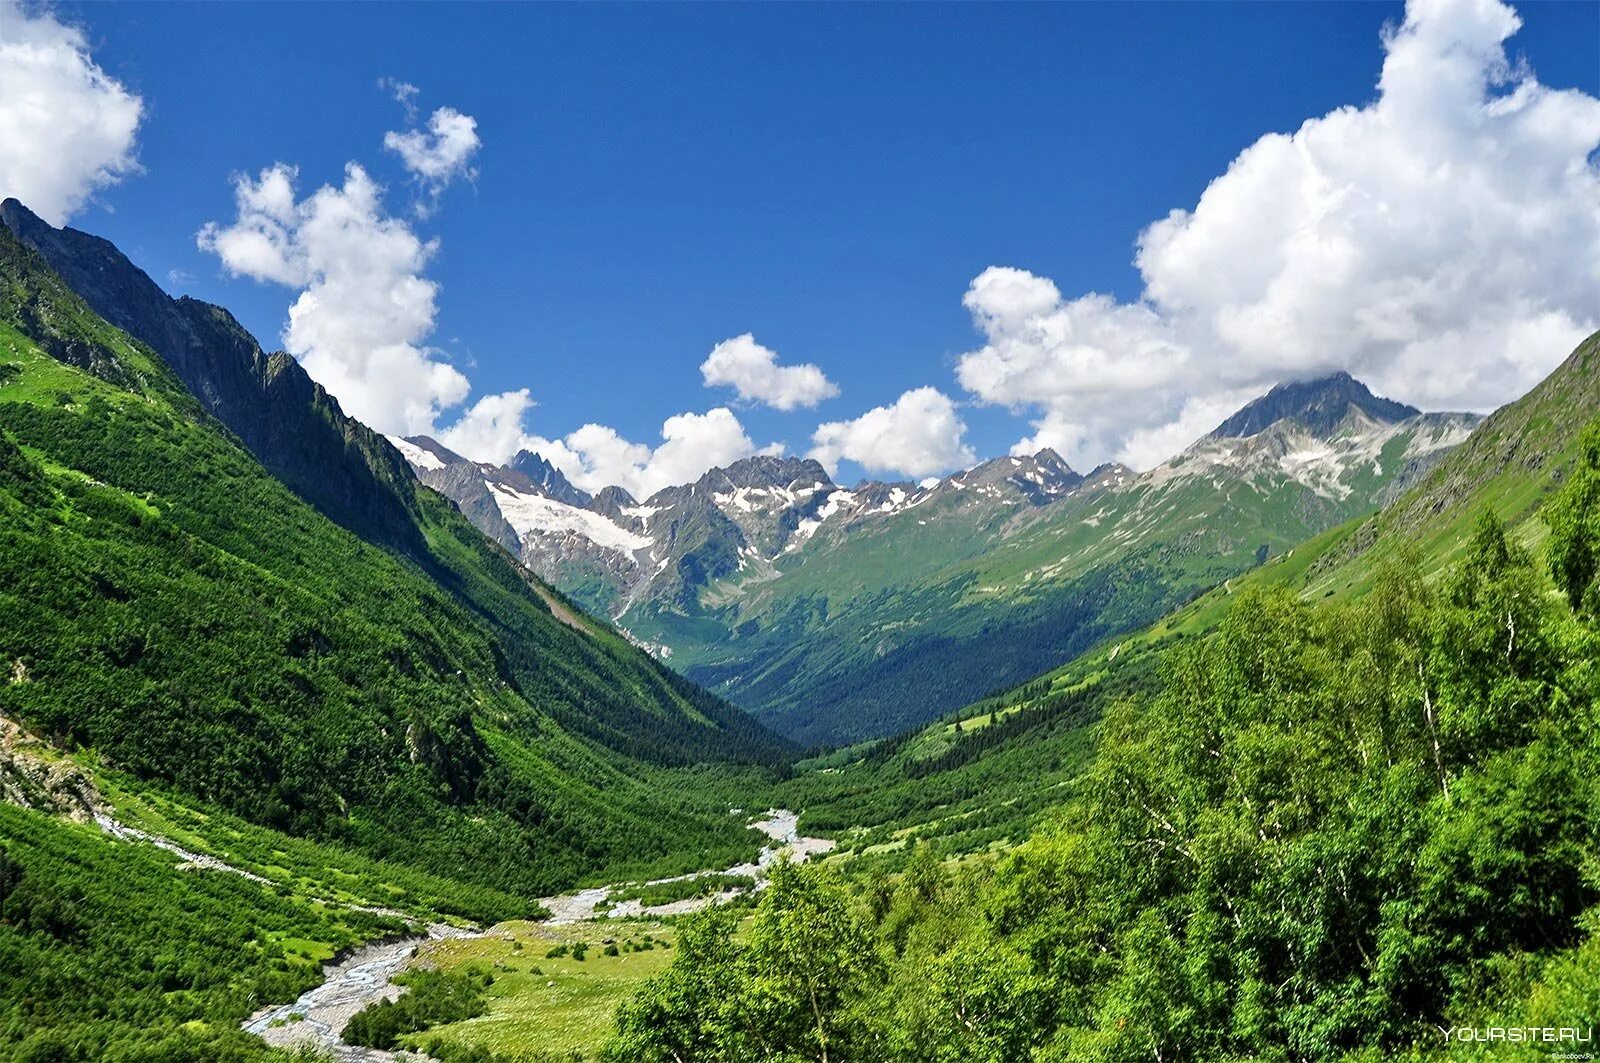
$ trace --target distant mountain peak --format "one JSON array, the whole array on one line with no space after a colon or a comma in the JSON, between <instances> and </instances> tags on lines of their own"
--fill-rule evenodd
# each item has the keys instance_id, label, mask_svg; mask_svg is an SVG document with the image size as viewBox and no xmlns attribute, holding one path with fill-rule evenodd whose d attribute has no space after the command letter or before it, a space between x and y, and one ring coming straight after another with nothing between
<instances>
[{"instance_id":1,"label":"distant mountain peak","mask_svg":"<svg viewBox=\"0 0 1600 1063\"><path fill-rule=\"evenodd\" d=\"M1120 462L1109 461L1095 467L1084 480L1085 485L1090 488L1121 487L1137 478L1138 473Z\"/></svg>"},{"instance_id":2,"label":"distant mountain peak","mask_svg":"<svg viewBox=\"0 0 1600 1063\"><path fill-rule=\"evenodd\" d=\"M565 475L550 462L537 453L521 449L504 468L523 474L548 497L579 507L586 507L592 498L589 494L571 483Z\"/></svg>"},{"instance_id":3,"label":"distant mountain peak","mask_svg":"<svg viewBox=\"0 0 1600 1063\"><path fill-rule=\"evenodd\" d=\"M1286 382L1276 385L1266 394L1250 402L1216 428L1209 438L1243 438L1253 436L1281 421L1293 419L1317 436L1329 436L1355 409L1382 423L1395 423L1419 415L1421 411L1409 405L1374 395L1368 387L1343 370L1311 380Z\"/></svg>"},{"instance_id":4,"label":"distant mountain peak","mask_svg":"<svg viewBox=\"0 0 1600 1063\"><path fill-rule=\"evenodd\" d=\"M833 486L831 479L822 465L813 459L788 456L755 455L732 462L727 466L710 470L701 479L700 483L715 487L725 486L740 487L788 487L795 484Z\"/></svg>"},{"instance_id":5,"label":"distant mountain peak","mask_svg":"<svg viewBox=\"0 0 1600 1063\"><path fill-rule=\"evenodd\" d=\"M1073 490L1083 483L1084 478L1074 470L1053 449L1045 448L1031 455L1013 455L994 458L953 476L951 480L963 486L999 486L1006 485L1020 492L1036 505L1042 505Z\"/></svg>"},{"instance_id":6,"label":"distant mountain peak","mask_svg":"<svg viewBox=\"0 0 1600 1063\"><path fill-rule=\"evenodd\" d=\"M607 486L594 495L590 502L589 508L614 520L628 516L624 510L636 508L639 504L626 489L618 486Z\"/></svg>"}]
</instances>

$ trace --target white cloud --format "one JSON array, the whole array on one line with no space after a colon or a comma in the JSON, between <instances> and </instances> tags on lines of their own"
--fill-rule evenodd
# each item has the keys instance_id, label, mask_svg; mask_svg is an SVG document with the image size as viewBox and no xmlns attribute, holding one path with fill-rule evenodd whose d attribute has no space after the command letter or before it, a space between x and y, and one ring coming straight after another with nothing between
<instances>
[{"instance_id":1,"label":"white cloud","mask_svg":"<svg viewBox=\"0 0 1600 1063\"><path fill-rule=\"evenodd\" d=\"M1579 91L1554 91L1506 60L1504 42L1521 25L1513 9L1494 0L1412 0L1402 25L1384 36L1385 59L1376 101L1307 120L1293 134L1268 134L1242 152L1190 210L1176 210L1141 233L1135 258L1146 288L1139 303L1121 304L1099 294L1064 300L1051 282L1020 270L989 269L975 279L965 299L986 344L961 358L958 379L982 401L1036 411L1036 436L1080 460L1116 452L1143 462L1211 414L1224 399L1286 379L1346 368L1382 392L1432 408L1491 408L1527 390L1600 323L1600 171L1592 157L1600 142L1600 101Z\"/></svg>"},{"instance_id":2,"label":"white cloud","mask_svg":"<svg viewBox=\"0 0 1600 1063\"><path fill-rule=\"evenodd\" d=\"M811 455L833 473L841 460L850 460L873 472L886 472L917 478L970 464L975 460L973 450L962 442L967 427L957 414L953 401L933 387L922 387L905 392L892 405L873 408L854 420L824 423L814 431Z\"/></svg>"},{"instance_id":3,"label":"white cloud","mask_svg":"<svg viewBox=\"0 0 1600 1063\"><path fill-rule=\"evenodd\" d=\"M442 107L431 113L426 130L413 129L402 132L390 131L385 134L383 146L399 155L405 167L424 190L426 198L414 206L419 215L425 216L430 213L449 184L458 178L475 179L477 172L470 162L482 146L475 119L450 107ZM415 86L404 85L395 93L411 112L415 110L411 101L416 92Z\"/></svg>"},{"instance_id":4,"label":"white cloud","mask_svg":"<svg viewBox=\"0 0 1600 1063\"><path fill-rule=\"evenodd\" d=\"M643 499L668 486L690 482L709 470L758 453L782 453L780 443L758 449L732 411L719 406L704 413L683 413L668 418L661 427L662 442L655 447L627 440L611 427L590 423L557 440L527 433L523 425L534 403L527 388L481 398L456 423L438 434L441 442L453 450L480 461L504 462L523 448L537 453L563 472L575 486L594 493L607 486L621 486L637 498Z\"/></svg>"},{"instance_id":5,"label":"white cloud","mask_svg":"<svg viewBox=\"0 0 1600 1063\"><path fill-rule=\"evenodd\" d=\"M51 224L62 225L96 191L140 170L134 154L136 134L143 114L143 101L94 63L83 33L42 10L30 15L12 0L0 0L0 198L15 197Z\"/></svg>"},{"instance_id":6,"label":"white cloud","mask_svg":"<svg viewBox=\"0 0 1600 1063\"><path fill-rule=\"evenodd\" d=\"M504 463L521 449L535 449L527 444L533 439L526 434L524 426L527 414L535 405L528 387L484 396L470 406L452 425L436 433L439 441L453 451L476 460Z\"/></svg>"},{"instance_id":7,"label":"white cloud","mask_svg":"<svg viewBox=\"0 0 1600 1063\"><path fill-rule=\"evenodd\" d=\"M1136 469L1149 469L1176 454L1216 428L1229 417L1260 394L1260 388L1247 387L1203 393L1192 397L1183 402L1174 419L1153 427L1138 428L1129 433L1114 459Z\"/></svg>"},{"instance_id":8,"label":"white cloud","mask_svg":"<svg viewBox=\"0 0 1600 1063\"><path fill-rule=\"evenodd\" d=\"M443 413L467 400L469 379L426 344L434 329L438 285L423 274L438 242L422 240L407 222L386 213L381 190L360 165L349 163L341 187L325 186L303 199L297 194L297 170L282 163L234 180L237 218L230 224L207 223L197 236L201 247L218 255L228 272L301 290L290 310L283 344L350 414L389 436L433 434L449 448L476 460L504 462L521 449L536 450L582 488L593 491L616 484L640 498L755 453L782 452L779 443L758 449L732 411L721 407L667 418L657 446L631 442L605 425L588 424L557 440L528 433L525 425L535 402L527 388L482 396L445 428L436 427ZM473 120L446 107L434 112L429 135L389 134L385 145L401 153L411 171L432 188L471 172L466 163L478 145ZM385 80L379 83L407 106L416 96L413 85Z\"/></svg>"},{"instance_id":9,"label":"white cloud","mask_svg":"<svg viewBox=\"0 0 1600 1063\"><path fill-rule=\"evenodd\" d=\"M759 402L784 412L802 406L809 408L839 393L838 387L815 364L778 365L776 352L758 343L750 332L717 343L700 368L706 386L732 386L741 399Z\"/></svg>"},{"instance_id":10,"label":"white cloud","mask_svg":"<svg viewBox=\"0 0 1600 1063\"><path fill-rule=\"evenodd\" d=\"M438 244L422 240L404 221L388 216L381 202L381 189L358 164L347 165L342 186L324 186L303 200L296 198L296 170L280 164L264 169L255 181L243 175L235 179L237 218L231 225L207 224L198 235L200 248L216 253L230 273L303 289L290 309L283 342L314 378L336 396L347 412L387 435L430 432L440 411L463 402L470 388L466 377L424 344L434 327L438 286L422 274Z\"/></svg>"},{"instance_id":11,"label":"white cloud","mask_svg":"<svg viewBox=\"0 0 1600 1063\"><path fill-rule=\"evenodd\" d=\"M415 122L418 112L416 101L420 94L418 86L402 80L390 77L380 77L377 83L379 88L389 93L394 100L403 106L408 122Z\"/></svg>"}]
</instances>

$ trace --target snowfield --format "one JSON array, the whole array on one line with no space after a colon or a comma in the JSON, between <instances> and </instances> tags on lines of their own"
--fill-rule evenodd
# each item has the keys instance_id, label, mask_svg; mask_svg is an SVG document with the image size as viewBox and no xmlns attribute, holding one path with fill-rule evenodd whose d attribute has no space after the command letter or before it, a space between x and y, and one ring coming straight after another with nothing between
<instances>
[{"instance_id":1,"label":"snowfield","mask_svg":"<svg viewBox=\"0 0 1600 1063\"><path fill-rule=\"evenodd\" d=\"M503 516L521 538L533 533L578 534L603 547L629 555L652 545L652 540L620 526L600 514L568 505L540 495L523 494L492 482L488 486Z\"/></svg>"}]
</instances>

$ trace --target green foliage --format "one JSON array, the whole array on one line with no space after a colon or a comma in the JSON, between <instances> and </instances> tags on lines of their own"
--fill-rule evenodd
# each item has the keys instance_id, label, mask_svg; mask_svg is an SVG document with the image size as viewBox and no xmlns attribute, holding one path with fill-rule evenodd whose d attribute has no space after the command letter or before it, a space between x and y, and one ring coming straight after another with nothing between
<instances>
[{"instance_id":1,"label":"green foliage","mask_svg":"<svg viewBox=\"0 0 1600 1063\"><path fill-rule=\"evenodd\" d=\"M1583 434L1575 466L1561 488L1545 507L1544 516L1551 529L1548 552L1552 574L1574 609L1583 611L1591 617L1600 616L1600 422L1596 422Z\"/></svg>"},{"instance_id":2,"label":"green foliage","mask_svg":"<svg viewBox=\"0 0 1600 1063\"><path fill-rule=\"evenodd\" d=\"M352 1016L341 1036L344 1043L382 1049L393 1049L402 1035L423 1031L433 1026L462 1021L484 1013L483 990L493 983L492 975L478 972L445 972L422 970L400 976L393 980L407 990L394 1000L376 1002Z\"/></svg>"},{"instance_id":3,"label":"green foliage","mask_svg":"<svg viewBox=\"0 0 1600 1063\"><path fill-rule=\"evenodd\" d=\"M899 866L907 855L902 843L910 838L930 842L943 856L977 853L1023 841L1050 811L1067 798L1093 752L1096 721L1105 706L1148 685L1146 674L1132 669L1112 681L1058 686L1045 679L962 711L963 727L944 719L924 729L805 762L775 791L778 804L804 810L800 826L805 833L835 833L842 848L857 854L848 867Z\"/></svg>"},{"instance_id":4,"label":"green foliage","mask_svg":"<svg viewBox=\"0 0 1600 1063\"><path fill-rule=\"evenodd\" d=\"M615 904L630 900L638 900L643 907L652 908L684 900L711 896L727 890L754 888L755 882L753 876L709 873L683 877L666 881L628 886L613 890L607 899Z\"/></svg>"},{"instance_id":5,"label":"green foliage","mask_svg":"<svg viewBox=\"0 0 1600 1063\"><path fill-rule=\"evenodd\" d=\"M1562 946L1576 940L1578 915L1596 900L1595 884L1583 877L1583 846L1592 836L1593 773L1583 767L1588 734L1575 718L1562 678L1556 618L1543 606L1528 558L1508 546L1497 523L1486 519L1458 578L1439 601L1410 572L1391 572L1371 599L1356 609L1314 613L1290 598L1268 597L1238 602L1215 641L1177 656L1162 696L1150 707L1127 706L1110 717L1084 801L1008 866L995 921L1007 938L1021 938L1065 994L1055 1041L1068 1055L1111 1059L1159 1052L1168 1059L1224 1055L1324 1057L1366 1045L1392 1046L1420 1040L1423 1028L1472 999L1485 963L1504 953Z\"/></svg>"},{"instance_id":6,"label":"green foliage","mask_svg":"<svg viewBox=\"0 0 1600 1063\"><path fill-rule=\"evenodd\" d=\"M113 842L91 827L71 825L0 803L0 836L6 839L0 863L0 1060L53 1060L89 1063L226 1063L267 1058L263 1044L237 1028L262 1003L292 998L321 981L321 957L377 933L399 929L394 920L355 912L338 913L301 904L233 874L177 870L173 856L153 847ZM311 955L298 943L314 943L319 955Z\"/></svg>"},{"instance_id":7,"label":"green foliage","mask_svg":"<svg viewBox=\"0 0 1600 1063\"><path fill-rule=\"evenodd\" d=\"M698 967L685 962L621 1012L618 1051L672 1058L642 1032L659 1019L696 1058L738 1058L694 1040L692 1031L732 1028L720 1005L803 952L808 970L875 970L861 955L881 956L888 972L861 977L856 994L823 1010L844 1036L830 1059L923 1060L1327 1059L1372 1058L1442 1047L1437 1030L1528 1000L1527 1008L1564 1026L1594 1013L1582 979L1592 972L1600 867L1593 854L1600 823L1599 633L1554 605L1532 557L1484 514L1451 576L1435 587L1404 563L1384 569L1372 594L1354 606L1312 608L1287 593L1242 595L1212 638L1170 647L1162 684L1153 697L1131 690L1104 715L1094 762L1045 830L1000 862L974 861L953 874L929 844L911 848L897 877L864 877L860 894L874 933L833 946L805 934L806 919L775 919L760 902L746 946L724 929ZM754 958L757 935L781 927L795 950ZM779 1023L798 1058L820 1058L820 1042ZM925 740L923 735L877 766L880 773ZM948 738L958 748L999 723ZM1007 754L1004 743L957 772Z\"/></svg>"},{"instance_id":8,"label":"green foliage","mask_svg":"<svg viewBox=\"0 0 1600 1063\"><path fill-rule=\"evenodd\" d=\"M884 968L868 929L854 909L851 897L838 878L824 868L778 864L754 914L747 941L736 938L737 916L730 910L711 907L683 922L675 962L618 1012L618 1033L606 1050L606 1059L680 1062L737 1059L860 1059L870 1033L862 1003L883 978Z\"/></svg>"}]
</instances>

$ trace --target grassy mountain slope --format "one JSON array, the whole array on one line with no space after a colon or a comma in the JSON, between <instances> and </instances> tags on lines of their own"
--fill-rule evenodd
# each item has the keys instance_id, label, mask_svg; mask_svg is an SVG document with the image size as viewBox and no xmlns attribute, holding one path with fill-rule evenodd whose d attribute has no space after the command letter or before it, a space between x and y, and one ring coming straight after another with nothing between
<instances>
[{"instance_id":1,"label":"grassy mountain slope","mask_svg":"<svg viewBox=\"0 0 1600 1063\"><path fill-rule=\"evenodd\" d=\"M665 671L599 624L580 632L553 615L543 590L431 491L417 491L414 528L424 556L363 540L285 488L201 407L154 352L98 318L33 252L0 229L0 650L5 663L0 712L121 772L268 825L531 897L611 865L693 862L701 852L743 852L746 832L668 767L700 761L773 762L781 749L744 716Z\"/></svg>"},{"instance_id":2,"label":"grassy mountain slope","mask_svg":"<svg viewBox=\"0 0 1600 1063\"><path fill-rule=\"evenodd\" d=\"M192 299L170 297L107 240L72 228L53 228L13 198L0 203L0 220L103 319L153 349L203 407L225 424L274 476L329 517L370 541L385 542L424 557L427 550L415 528L416 483L407 466L379 434L342 413L336 400L312 380L294 358L282 352L268 355L226 309Z\"/></svg>"},{"instance_id":3,"label":"grassy mountain slope","mask_svg":"<svg viewBox=\"0 0 1600 1063\"><path fill-rule=\"evenodd\" d=\"M936 840L947 853L973 852L1003 838L1021 839L1058 800L1041 800L1041 792L1070 793L1097 740L1096 718L1117 701L1154 691L1164 665L1178 650L1217 631L1236 602L1255 592L1287 590L1312 603L1353 601L1371 592L1384 565L1410 559L1434 583L1460 562L1483 512L1494 512L1517 542L1539 554L1549 533L1539 508L1565 479L1577 456L1582 429L1600 414L1600 337L1590 337L1529 394L1494 413L1409 490L1380 512L1339 525L1215 587L1139 630L1107 639L1042 676L948 714L923 729L805 763L786 787L791 802L809 810L807 826L871 846L908 835Z\"/></svg>"},{"instance_id":4,"label":"grassy mountain slope","mask_svg":"<svg viewBox=\"0 0 1600 1063\"><path fill-rule=\"evenodd\" d=\"M373 914L308 905L237 876L180 871L175 857L151 846L133 846L111 840L96 830L0 803L0 1059L135 1063L228 1063L269 1058L264 1044L238 1030L238 1024L264 1000L291 999L320 982L322 963L340 949L402 926L398 921Z\"/></svg>"}]
</instances>

